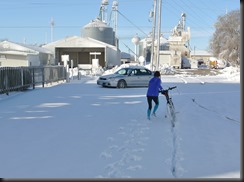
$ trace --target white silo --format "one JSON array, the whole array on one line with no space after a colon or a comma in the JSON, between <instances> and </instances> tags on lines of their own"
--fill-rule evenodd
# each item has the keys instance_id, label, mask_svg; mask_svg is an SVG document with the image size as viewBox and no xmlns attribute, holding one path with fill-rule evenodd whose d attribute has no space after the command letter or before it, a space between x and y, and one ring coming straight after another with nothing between
<instances>
[{"instance_id":1,"label":"white silo","mask_svg":"<svg viewBox=\"0 0 244 182\"><path fill-rule=\"evenodd\" d=\"M83 27L82 34L83 37L89 37L106 43L111 45L115 45L115 36L114 32L112 28L108 26L107 25L106 23L97 18L98 19L93 20L89 23Z\"/></svg>"}]
</instances>

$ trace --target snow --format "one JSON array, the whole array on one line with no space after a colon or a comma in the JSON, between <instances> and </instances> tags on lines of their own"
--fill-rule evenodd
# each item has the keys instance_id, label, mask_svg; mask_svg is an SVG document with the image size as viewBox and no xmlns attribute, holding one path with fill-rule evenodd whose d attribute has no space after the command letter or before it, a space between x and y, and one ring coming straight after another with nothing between
<instances>
[{"instance_id":1,"label":"snow","mask_svg":"<svg viewBox=\"0 0 244 182\"><path fill-rule=\"evenodd\" d=\"M165 98L160 94L160 104L156 117L152 117L150 121L146 119L147 104L145 95L147 88L129 88L125 89L103 88L95 84L98 76L86 76L82 75L80 80L72 79L67 83L52 84L44 88L38 87L36 89L23 92L13 92L8 96L0 94L0 177L5 178L90 178L94 179L107 178L116 178L179 179L193 178L197 179L206 178L240 178L241 159L240 112L240 70L232 67L228 67L221 71L221 74L214 76L208 75L204 76L196 75L179 74L162 76L163 87L177 86L177 89L170 91L176 110L176 122L173 129L169 120L165 118L166 110Z\"/></svg>"}]
</instances>

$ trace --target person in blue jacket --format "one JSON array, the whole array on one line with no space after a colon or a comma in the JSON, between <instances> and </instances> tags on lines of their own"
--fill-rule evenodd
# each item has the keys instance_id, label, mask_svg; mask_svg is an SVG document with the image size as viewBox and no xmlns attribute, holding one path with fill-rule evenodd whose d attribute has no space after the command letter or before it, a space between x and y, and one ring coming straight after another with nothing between
<instances>
[{"instance_id":1,"label":"person in blue jacket","mask_svg":"<svg viewBox=\"0 0 244 182\"><path fill-rule=\"evenodd\" d=\"M154 101L155 105L153 109L153 111L152 115L156 116L156 111L158 108L159 104L159 100L158 95L159 97L159 92L162 92L164 90L162 86L161 85L161 76L159 71L155 71L154 76L149 82L149 84L147 92L147 100L148 104L147 117L150 121L151 112L152 108L152 101Z\"/></svg>"}]
</instances>

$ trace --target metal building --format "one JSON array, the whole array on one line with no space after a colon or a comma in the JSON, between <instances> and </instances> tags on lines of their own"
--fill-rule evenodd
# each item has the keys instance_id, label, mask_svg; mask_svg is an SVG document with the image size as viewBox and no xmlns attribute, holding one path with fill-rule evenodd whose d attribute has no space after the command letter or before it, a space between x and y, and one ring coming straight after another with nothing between
<instances>
[{"instance_id":1,"label":"metal building","mask_svg":"<svg viewBox=\"0 0 244 182\"><path fill-rule=\"evenodd\" d=\"M8 67L29 66L42 66L53 65L54 63L54 58L52 53L50 50L37 46L30 45L18 43L13 42L4 40L6 41L0 41L0 66L4 67Z\"/></svg>"},{"instance_id":2,"label":"metal building","mask_svg":"<svg viewBox=\"0 0 244 182\"><path fill-rule=\"evenodd\" d=\"M50 50L55 54L55 60L57 65L58 63L62 64L62 55L69 55L69 61L73 60L72 61L74 67L78 67L79 64L92 64L92 60L94 59L98 59L99 61L99 65L103 67L110 68L116 65L120 65L120 51L117 47L95 39L88 37L75 36L71 36L48 44L43 46L44 47Z\"/></svg>"}]
</instances>

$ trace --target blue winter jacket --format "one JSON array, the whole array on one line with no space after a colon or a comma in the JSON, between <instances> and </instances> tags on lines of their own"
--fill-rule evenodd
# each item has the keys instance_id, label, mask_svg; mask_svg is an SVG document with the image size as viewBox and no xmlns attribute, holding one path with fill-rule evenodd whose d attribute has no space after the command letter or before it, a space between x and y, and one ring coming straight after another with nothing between
<instances>
[{"instance_id":1,"label":"blue winter jacket","mask_svg":"<svg viewBox=\"0 0 244 182\"><path fill-rule=\"evenodd\" d=\"M157 96L159 95L159 91L164 89L162 88L161 83L161 79L158 77L153 77L149 82L149 84L147 92L147 96Z\"/></svg>"}]
</instances>

